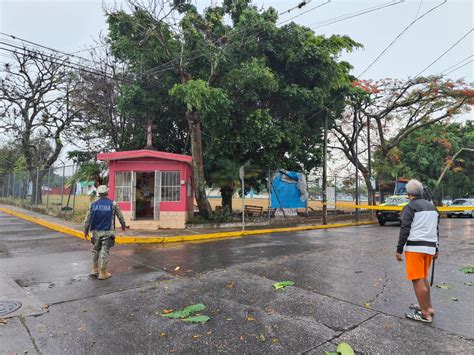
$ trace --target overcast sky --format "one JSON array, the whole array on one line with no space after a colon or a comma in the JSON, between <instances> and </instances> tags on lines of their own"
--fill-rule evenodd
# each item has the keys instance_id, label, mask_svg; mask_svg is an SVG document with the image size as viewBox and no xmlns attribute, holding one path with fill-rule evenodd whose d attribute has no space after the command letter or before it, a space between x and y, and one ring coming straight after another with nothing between
<instances>
[{"instance_id":1,"label":"overcast sky","mask_svg":"<svg viewBox=\"0 0 474 355\"><path fill-rule=\"evenodd\" d=\"M362 78L367 79L396 78L403 79L414 76L431 63L471 29L471 33L446 55L427 70L424 74L438 74L457 63L467 58L466 63L473 59L474 47L474 2L470 0L448 0L445 4L416 22ZM107 29L101 0L57 0L53 1L35 0L0 0L0 31L67 52L74 52L94 45L94 41L101 31L105 33ZM354 74L359 75L402 30L417 17L444 1L408 0L400 4L392 6L344 21L315 29L316 33L325 35L344 34L363 44L364 48L343 56L354 66ZM294 21L312 28L323 21L378 5L394 3L395 1L332 0L327 4L294 19ZM254 4L265 7L271 6L282 12L297 5L302 0L255 0ZM463 78L471 84L474 80L474 61L447 76L454 79ZM326 1L325 0L313 1L301 9L297 9L281 16L281 21L300 14ZM210 4L212 0L198 0L197 4L201 9ZM5 52L0 51L0 62L6 61ZM463 119L472 119L472 113ZM113 0L106 2L113 5ZM123 3L117 0L117 4Z\"/></svg>"},{"instance_id":2,"label":"overcast sky","mask_svg":"<svg viewBox=\"0 0 474 355\"><path fill-rule=\"evenodd\" d=\"M107 31L101 0L83 0L79 1L67 0L46 1L36 0L0 0L0 32L11 34L61 50L70 52L80 50L92 45L100 32ZM390 77L403 79L417 74L474 27L474 2L470 0L448 0L446 3L414 24L393 46L363 77L376 79ZM346 34L363 44L364 48L343 57L355 65L354 74L359 75L400 32L418 15L420 15L444 0L434 1L409 0L402 3L331 25L315 29L316 33L328 35L335 34ZM378 5L392 3L396 1L378 1L332 0L330 3L296 18L292 21L311 27L322 21ZM463 41L424 73L429 74L439 73L473 54L474 44L474 35L472 31ZM265 7L272 6L282 12L298 4L301 0L255 0L254 3ZM474 61L449 75L453 78L463 77L470 82L474 81ZM296 9L287 14L281 16L281 20L300 14L324 2L314 0L300 10ZM209 0L198 0L197 4L201 8L212 2ZM123 1L117 0L118 5ZM6 59L3 55L0 60Z\"/></svg>"}]
</instances>

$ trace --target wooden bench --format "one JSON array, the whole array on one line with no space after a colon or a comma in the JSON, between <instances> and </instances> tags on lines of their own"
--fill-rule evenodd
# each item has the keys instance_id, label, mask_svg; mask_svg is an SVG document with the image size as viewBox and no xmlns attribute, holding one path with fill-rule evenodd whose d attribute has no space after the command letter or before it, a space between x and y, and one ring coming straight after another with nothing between
<instances>
[{"instance_id":1,"label":"wooden bench","mask_svg":"<svg viewBox=\"0 0 474 355\"><path fill-rule=\"evenodd\" d=\"M256 216L261 217L263 214L263 207L261 206L249 205L245 205L244 211L246 217L258 215Z\"/></svg>"}]
</instances>

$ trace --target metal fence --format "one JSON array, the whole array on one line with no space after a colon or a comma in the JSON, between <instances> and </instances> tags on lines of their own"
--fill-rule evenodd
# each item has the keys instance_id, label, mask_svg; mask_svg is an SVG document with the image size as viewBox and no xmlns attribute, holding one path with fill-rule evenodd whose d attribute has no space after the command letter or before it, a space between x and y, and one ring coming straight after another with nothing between
<instances>
[{"instance_id":1,"label":"metal fence","mask_svg":"<svg viewBox=\"0 0 474 355\"><path fill-rule=\"evenodd\" d=\"M75 165L63 165L44 170L37 169L32 171L15 171L0 177L0 197L4 202L50 214L63 217L70 220L75 214L85 212L91 199L88 193L92 188L92 183L75 181L73 177L76 172L78 167Z\"/></svg>"},{"instance_id":2,"label":"metal fence","mask_svg":"<svg viewBox=\"0 0 474 355\"><path fill-rule=\"evenodd\" d=\"M60 165L46 170L22 171L15 171L0 177L0 200L5 203L11 204L79 222L83 219L90 203L93 199L93 181L78 181L72 178L79 167L75 165ZM245 206L253 206L262 212L260 217L267 216L267 218L274 216L275 208L271 203L272 180L277 170L263 169L246 169L244 176L244 188L246 192L243 199L241 181L237 172L233 180L232 213L236 214L241 213ZM356 195L355 176L341 176L333 175L327 177L327 209L329 217L347 214L355 214L356 210L353 204L357 201L362 204L368 203L367 189L363 180L359 180L358 194ZM308 202L305 208L296 210L297 215L304 217L321 217L323 208L323 181L322 176L313 174L306 177L308 192ZM386 198L394 194L395 181L376 181L375 186L374 200L376 205L384 202ZM447 204L454 199L470 193L461 189L457 190L440 185L438 189L436 198L440 204ZM223 210L221 192L219 187L207 189L208 199L214 211L219 213ZM449 194L444 193L449 190Z\"/></svg>"}]
</instances>

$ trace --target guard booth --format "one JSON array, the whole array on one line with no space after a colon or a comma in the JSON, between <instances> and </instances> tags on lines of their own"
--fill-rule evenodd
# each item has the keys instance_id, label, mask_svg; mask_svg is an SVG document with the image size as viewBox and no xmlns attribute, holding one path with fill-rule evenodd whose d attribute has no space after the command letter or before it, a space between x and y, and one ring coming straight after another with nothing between
<instances>
[{"instance_id":1,"label":"guard booth","mask_svg":"<svg viewBox=\"0 0 474 355\"><path fill-rule=\"evenodd\" d=\"M190 156L143 149L143 150L103 153L97 155L98 160L107 161L109 165L109 197L118 203L130 228L154 230L162 228L185 228L186 221L193 215L194 197L192 179L192 160Z\"/></svg>"}]
</instances>

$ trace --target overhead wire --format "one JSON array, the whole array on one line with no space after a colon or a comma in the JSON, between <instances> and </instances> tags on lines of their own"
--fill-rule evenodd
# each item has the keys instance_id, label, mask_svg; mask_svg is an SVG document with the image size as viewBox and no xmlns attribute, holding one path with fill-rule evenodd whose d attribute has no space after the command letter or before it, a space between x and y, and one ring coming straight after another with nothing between
<instances>
[{"instance_id":1,"label":"overhead wire","mask_svg":"<svg viewBox=\"0 0 474 355\"><path fill-rule=\"evenodd\" d=\"M305 14L315 10L330 3L333 0L327 0L327 1L321 4L315 6L303 12L292 17L288 19L283 20L276 24L278 26L290 21Z\"/></svg>"},{"instance_id":2,"label":"overhead wire","mask_svg":"<svg viewBox=\"0 0 474 355\"><path fill-rule=\"evenodd\" d=\"M467 57L456 63L457 64L452 65L449 67L440 72L440 74L443 74L447 72L451 69L459 65L469 59L473 57L474 57L474 54L472 54Z\"/></svg>"},{"instance_id":3,"label":"overhead wire","mask_svg":"<svg viewBox=\"0 0 474 355\"><path fill-rule=\"evenodd\" d=\"M460 69L473 62L474 62L474 59L473 59L468 62L461 65L456 68L453 69L445 73L444 75L448 75Z\"/></svg>"},{"instance_id":4,"label":"overhead wire","mask_svg":"<svg viewBox=\"0 0 474 355\"><path fill-rule=\"evenodd\" d=\"M364 9L349 13L325 20L316 22L309 25L310 29L316 29L334 24L340 22L348 20L357 17L376 11L389 7L398 5L404 2L406 0L399 0L395 2L391 1L391 2L375 6L369 7Z\"/></svg>"},{"instance_id":5,"label":"overhead wire","mask_svg":"<svg viewBox=\"0 0 474 355\"><path fill-rule=\"evenodd\" d=\"M452 45L446 50L437 58L422 70L414 77L416 77L420 76L423 73L428 69L431 67L454 48L471 33L472 33L474 29L472 28L467 32L459 39Z\"/></svg>"},{"instance_id":6,"label":"overhead wire","mask_svg":"<svg viewBox=\"0 0 474 355\"><path fill-rule=\"evenodd\" d=\"M369 69L373 67L373 66L403 35L405 33L417 22L429 14L445 4L448 0L443 0L443 2L442 3L435 6L428 10L420 16L415 19L408 24L382 51L362 72L362 73L357 76L360 77L366 73Z\"/></svg>"},{"instance_id":7,"label":"overhead wire","mask_svg":"<svg viewBox=\"0 0 474 355\"><path fill-rule=\"evenodd\" d=\"M303 7L311 2L311 0L306 1L304 0L297 5L291 8L286 10L279 13L279 16L281 16L287 13L289 13L294 10L303 8Z\"/></svg>"}]
</instances>

